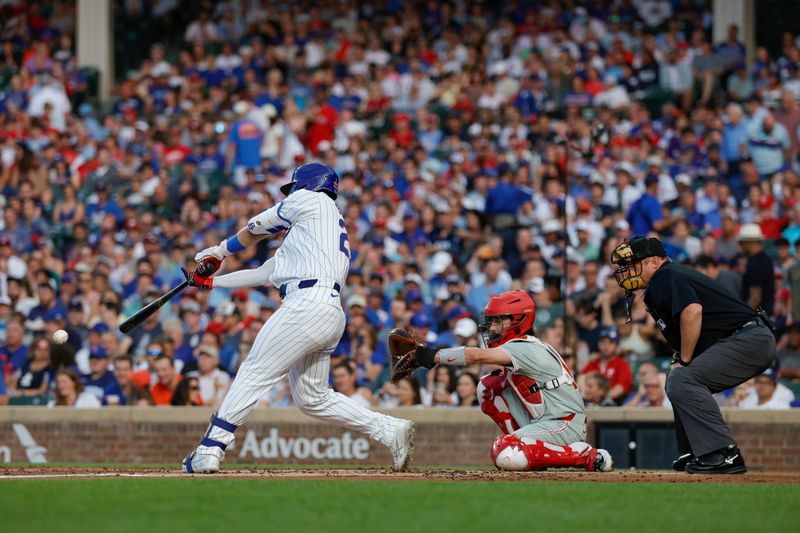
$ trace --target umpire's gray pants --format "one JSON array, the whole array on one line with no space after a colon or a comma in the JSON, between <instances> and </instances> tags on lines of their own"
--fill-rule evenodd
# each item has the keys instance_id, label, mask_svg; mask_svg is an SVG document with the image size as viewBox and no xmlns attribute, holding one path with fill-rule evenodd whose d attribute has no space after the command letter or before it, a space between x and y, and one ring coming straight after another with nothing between
<instances>
[{"instance_id":1,"label":"umpire's gray pants","mask_svg":"<svg viewBox=\"0 0 800 533\"><path fill-rule=\"evenodd\" d=\"M666 381L666 392L674 411L678 447L681 454L690 452L698 456L719 450L735 442L721 415L720 409L712 394L734 387L761 373L769 367L775 355L775 338L767 326L751 326L715 343L685 367L676 367L671 370Z\"/></svg>"}]
</instances>

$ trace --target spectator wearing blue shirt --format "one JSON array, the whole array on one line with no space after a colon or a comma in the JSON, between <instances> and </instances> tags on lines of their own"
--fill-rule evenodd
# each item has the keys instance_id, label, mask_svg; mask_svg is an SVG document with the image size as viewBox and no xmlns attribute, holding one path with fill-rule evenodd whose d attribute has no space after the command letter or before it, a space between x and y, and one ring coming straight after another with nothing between
<instances>
[{"instance_id":1,"label":"spectator wearing blue shirt","mask_svg":"<svg viewBox=\"0 0 800 533\"><path fill-rule=\"evenodd\" d=\"M468 307L475 316L480 314L490 298L495 295L511 289L511 279L507 272L503 271L501 261L496 259L490 259L486 261L481 273L473 276L472 288L468 293L466 301Z\"/></svg>"},{"instance_id":2,"label":"spectator wearing blue shirt","mask_svg":"<svg viewBox=\"0 0 800 533\"><path fill-rule=\"evenodd\" d=\"M37 397L46 394L54 377L53 367L51 367L50 346L49 342L44 337L39 337L33 342L32 346L31 357L23 363L20 369L19 376L16 383L16 390L15 395L25 397Z\"/></svg>"},{"instance_id":3,"label":"spectator wearing blue shirt","mask_svg":"<svg viewBox=\"0 0 800 533\"><path fill-rule=\"evenodd\" d=\"M41 320L44 321L55 319L60 314L62 319L67 315L63 305L57 298L54 286L55 282L51 280L50 282L43 282L38 285L38 294L39 304L30 310L28 314L28 320L35 321Z\"/></svg>"},{"instance_id":4,"label":"spectator wearing blue shirt","mask_svg":"<svg viewBox=\"0 0 800 533\"><path fill-rule=\"evenodd\" d=\"M232 124L228 140L228 170L234 172L234 182L241 188L246 182L245 170L250 169L256 169L261 167L261 159L260 150L264 135L257 123L246 116L250 109L252 104L244 101L239 101L234 106L234 110L240 118Z\"/></svg>"},{"instance_id":5,"label":"spectator wearing blue shirt","mask_svg":"<svg viewBox=\"0 0 800 533\"><path fill-rule=\"evenodd\" d=\"M666 225L662 211L661 205L657 198L659 178L656 174L648 174L645 179L645 192L631 206L627 216L627 220L631 228L632 234L637 235L645 235L653 231L661 231Z\"/></svg>"},{"instance_id":6,"label":"spectator wearing blue shirt","mask_svg":"<svg viewBox=\"0 0 800 533\"><path fill-rule=\"evenodd\" d=\"M427 242L428 236L426 232L419 225L419 216L415 213L411 211L406 211L402 218L403 230L400 232L393 232L391 237L399 244L405 245L409 252L413 254L414 246L419 242Z\"/></svg>"},{"instance_id":7,"label":"spectator wearing blue shirt","mask_svg":"<svg viewBox=\"0 0 800 533\"><path fill-rule=\"evenodd\" d=\"M785 127L776 121L772 113L767 113L761 123L751 123L748 129L747 137L749 149L753 162L762 178L767 178L783 169L785 162L789 160L791 141L789 134Z\"/></svg>"},{"instance_id":8,"label":"spectator wearing blue shirt","mask_svg":"<svg viewBox=\"0 0 800 533\"><path fill-rule=\"evenodd\" d=\"M104 405L115 405L124 403L125 399L113 373L109 369L109 363L107 351L103 347L99 346L90 351L89 358L90 373L81 376L80 381L84 386L84 390L97 398Z\"/></svg>"},{"instance_id":9,"label":"spectator wearing blue shirt","mask_svg":"<svg viewBox=\"0 0 800 533\"><path fill-rule=\"evenodd\" d=\"M28 346L23 343L25 334L24 323L24 317L21 315L13 315L9 320L6 329L6 344L0 347L0 363L3 367L3 374L7 376L14 373L18 369L22 367L28 358Z\"/></svg>"},{"instance_id":10,"label":"spectator wearing blue shirt","mask_svg":"<svg viewBox=\"0 0 800 533\"><path fill-rule=\"evenodd\" d=\"M86 211L86 218L92 230L97 231L100 227L104 218L108 214L112 214L119 225L124 218L124 214L121 208L113 199L109 198L108 191L108 187L105 183L101 183L95 186L95 191L97 195L97 201L88 204Z\"/></svg>"},{"instance_id":11,"label":"spectator wearing blue shirt","mask_svg":"<svg viewBox=\"0 0 800 533\"><path fill-rule=\"evenodd\" d=\"M498 172L501 178L500 182L488 192L485 207L485 214L491 218L493 227L497 230L505 229L516 224L516 215L522 205L533 200L529 192L511 183L513 172L508 163L499 165Z\"/></svg>"},{"instance_id":12,"label":"spectator wearing blue shirt","mask_svg":"<svg viewBox=\"0 0 800 533\"><path fill-rule=\"evenodd\" d=\"M736 103L730 103L727 108L727 121L723 127L721 147L721 154L724 160L728 162L730 175L739 174L738 165L747 155L747 134L750 122L743 114L741 106Z\"/></svg>"}]
</instances>

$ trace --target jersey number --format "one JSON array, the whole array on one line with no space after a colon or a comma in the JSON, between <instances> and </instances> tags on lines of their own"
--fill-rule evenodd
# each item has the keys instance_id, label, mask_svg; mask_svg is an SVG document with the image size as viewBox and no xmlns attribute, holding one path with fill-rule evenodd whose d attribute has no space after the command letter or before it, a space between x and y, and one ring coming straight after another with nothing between
<instances>
[{"instance_id":1,"label":"jersey number","mask_svg":"<svg viewBox=\"0 0 800 533\"><path fill-rule=\"evenodd\" d=\"M341 218L338 223L343 230L340 236L340 251L349 259L351 258L349 241L347 236L345 223Z\"/></svg>"}]
</instances>

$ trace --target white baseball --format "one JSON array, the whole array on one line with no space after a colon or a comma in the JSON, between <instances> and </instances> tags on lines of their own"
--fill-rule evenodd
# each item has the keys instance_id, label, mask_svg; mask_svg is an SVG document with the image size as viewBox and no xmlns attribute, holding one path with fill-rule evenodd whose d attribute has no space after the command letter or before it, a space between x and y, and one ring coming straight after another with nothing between
<instances>
[{"instance_id":1,"label":"white baseball","mask_svg":"<svg viewBox=\"0 0 800 533\"><path fill-rule=\"evenodd\" d=\"M57 344L61 344L65 343L68 339L68 334L64 329L59 329L53 333L53 342Z\"/></svg>"}]
</instances>

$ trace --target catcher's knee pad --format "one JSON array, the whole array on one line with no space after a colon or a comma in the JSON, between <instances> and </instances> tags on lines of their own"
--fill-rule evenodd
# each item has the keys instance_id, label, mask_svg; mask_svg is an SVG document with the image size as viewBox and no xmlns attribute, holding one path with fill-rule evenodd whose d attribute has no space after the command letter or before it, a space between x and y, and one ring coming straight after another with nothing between
<instances>
[{"instance_id":1,"label":"catcher's knee pad","mask_svg":"<svg viewBox=\"0 0 800 533\"><path fill-rule=\"evenodd\" d=\"M523 444L517 436L509 433L498 438L494 442L491 451L491 455L493 464L502 470L515 471L523 471L530 470L530 462L523 448Z\"/></svg>"},{"instance_id":2,"label":"catcher's knee pad","mask_svg":"<svg viewBox=\"0 0 800 533\"><path fill-rule=\"evenodd\" d=\"M504 435L495 440L491 452L493 463L502 470L517 471L533 471L544 470L550 467L583 468L591 471L596 452L587 442L577 442L567 446L562 446L544 442L534 439L520 438L515 435Z\"/></svg>"}]
</instances>

